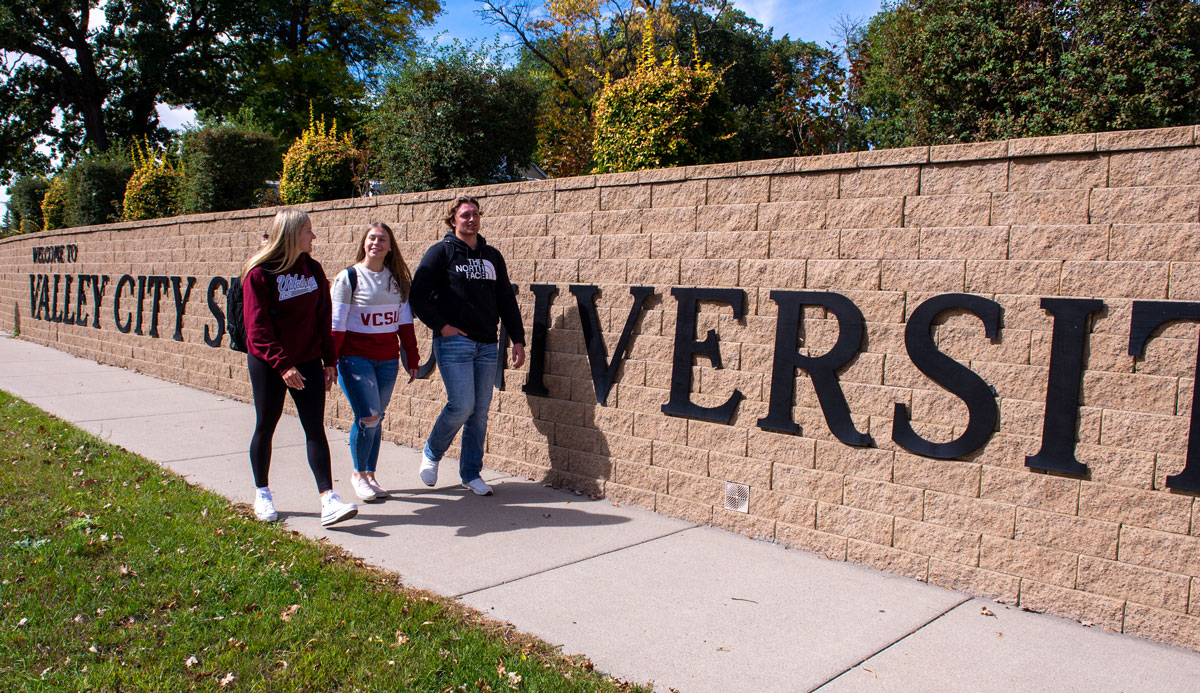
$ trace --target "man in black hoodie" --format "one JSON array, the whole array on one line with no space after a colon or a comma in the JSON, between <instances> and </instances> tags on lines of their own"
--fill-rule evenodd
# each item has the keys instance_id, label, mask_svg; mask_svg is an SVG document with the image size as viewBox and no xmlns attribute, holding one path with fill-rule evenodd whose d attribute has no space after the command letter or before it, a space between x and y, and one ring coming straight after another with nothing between
<instances>
[{"instance_id":1,"label":"man in black hoodie","mask_svg":"<svg viewBox=\"0 0 1200 693\"><path fill-rule=\"evenodd\" d=\"M439 463L461 427L462 437L459 467L463 486L478 495L492 495L493 489L480 478L488 414L494 386L498 352L498 322L502 322L513 343L514 368L521 368L525 359L524 329L503 256L479 235L481 215L476 199L462 196L454 201L445 222L451 229L440 242L429 248L415 271L411 287L410 304L417 317L434 331L433 353L447 391L447 400L425 444L419 476L428 487L436 484Z\"/></svg>"}]
</instances>

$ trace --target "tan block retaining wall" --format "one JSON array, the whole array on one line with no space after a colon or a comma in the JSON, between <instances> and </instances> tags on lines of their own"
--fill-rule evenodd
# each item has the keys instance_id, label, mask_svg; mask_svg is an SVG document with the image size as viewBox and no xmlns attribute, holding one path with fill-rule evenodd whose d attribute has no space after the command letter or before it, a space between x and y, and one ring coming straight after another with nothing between
<instances>
[{"instance_id":1,"label":"tan block retaining wall","mask_svg":"<svg viewBox=\"0 0 1200 693\"><path fill-rule=\"evenodd\" d=\"M535 310L531 284L555 284L545 355L546 398L521 392L529 369L505 372L507 386L494 400L486 465L695 521L1145 637L1200 650L1200 510L1195 493L1167 488L1166 477L1184 469L1197 353L1196 321L1177 321L1155 331L1141 358L1128 355L1134 300L1200 302L1200 128L1186 127L842 154L498 185L472 189L486 213L483 234L506 254L528 330ZM204 343L218 327L209 305L210 280L235 275L269 223L270 209L63 230L0 240L0 328L71 353L243 399L249 396L243 355ZM874 438L871 447L846 445L830 432L808 373L795 372L794 435L759 427L768 410L778 311L771 290L831 292L852 300L866 320L856 357L837 372L856 430ZM965 432L967 405L919 371L905 347L905 322L922 301L949 292L995 300L1002 312L996 340L988 340L979 317L959 309L942 314L931 329L938 349L967 366L994 390L999 416L995 431L979 450L949 461L916 455L892 441L894 406L906 405L916 434L943 443ZM1089 322L1081 383L1074 452L1087 474L1045 473L1025 466L1041 445L1054 319L1040 302L1045 297L1100 299L1106 307ZM369 221L391 223L411 266L445 230L439 220L456 190L310 204L318 238L315 254L331 274L352 261L355 240ZM744 290L743 319L727 303L701 302L693 341L715 330L724 369L697 355L691 364L691 401L704 407L722 404L737 388L744 396L729 424L663 414L670 395L680 286ZM569 286L597 284L597 315L611 359L632 304L630 286L654 287L604 407L596 402L578 308ZM443 402L439 378L398 386L385 422L389 440L419 446ZM840 327L831 310L809 306L801 322L801 353L818 357L833 347ZM726 481L749 486L749 514L723 509ZM146 277L140 334L118 332L116 319L137 321L138 277ZM329 404L330 421L347 428L349 408L338 393ZM157 338L150 336L155 285L159 292ZM134 277L114 315L118 281ZM418 329L423 358L429 354L429 330ZM174 339L178 303L184 304L179 341Z\"/></svg>"}]
</instances>

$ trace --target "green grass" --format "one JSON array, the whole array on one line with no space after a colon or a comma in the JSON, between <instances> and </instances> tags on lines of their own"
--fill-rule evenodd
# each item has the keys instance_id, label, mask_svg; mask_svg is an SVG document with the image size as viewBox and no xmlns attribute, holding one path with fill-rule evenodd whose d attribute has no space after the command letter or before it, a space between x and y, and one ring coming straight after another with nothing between
<instances>
[{"instance_id":1,"label":"green grass","mask_svg":"<svg viewBox=\"0 0 1200 693\"><path fill-rule=\"evenodd\" d=\"M589 662L568 660L548 645L484 618L449 600L402 587L395 576L368 568L338 549L252 519L248 509L193 486L149 461L103 442L0 391L0 690L179 690L598 691L635 690L592 670Z\"/></svg>"}]
</instances>

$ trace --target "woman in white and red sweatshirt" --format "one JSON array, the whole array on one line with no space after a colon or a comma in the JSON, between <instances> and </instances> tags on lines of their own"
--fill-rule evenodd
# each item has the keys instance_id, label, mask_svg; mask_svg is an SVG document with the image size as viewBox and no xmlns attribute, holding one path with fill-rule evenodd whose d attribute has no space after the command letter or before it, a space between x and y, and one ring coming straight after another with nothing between
<instances>
[{"instance_id":1,"label":"woman in white and red sweatshirt","mask_svg":"<svg viewBox=\"0 0 1200 693\"><path fill-rule=\"evenodd\" d=\"M338 360L338 381L355 415L348 440L354 467L352 484L359 498L367 501L388 497L389 493L377 482L375 474L381 439L381 424L399 372L399 346L403 346L410 383L417 377L419 357L408 299L411 283L411 274L397 246L392 230L383 222L373 222L359 240L355 264L339 273L332 284L332 333Z\"/></svg>"},{"instance_id":2,"label":"woman in white and red sweatshirt","mask_svg":"<svg viewBox=\"0 0 1200 693\"><path fill-rule=\"evenodd\" d=\"M255 514L264 521L274 521L278 518L268 484L273 435L283 409L285 392L291 395L305 433L307 458L321 498L321 524L327 526L355 516L356 505L343 502L332 488L330 457L324 426L325 396L335 375L335 354L330 331L330 306L327 280L320 264L310 257L315 236L306 212L287 207L276 214L266 243L245 265L241 282L247 342L247 362L256 413L256 424L249 452L256 489Z\"/></svg>"}]
</instances>

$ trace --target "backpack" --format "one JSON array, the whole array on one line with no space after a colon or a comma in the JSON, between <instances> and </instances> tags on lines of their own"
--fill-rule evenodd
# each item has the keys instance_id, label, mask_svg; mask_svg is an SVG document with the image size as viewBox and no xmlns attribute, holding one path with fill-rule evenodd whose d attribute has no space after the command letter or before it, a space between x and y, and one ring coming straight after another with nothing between
<instances>
[{"instance_id":1,"label":"backpack","mask_svg":"<svg viewBox=\"0 0 1200 693\"><path fill-rule=\"evenodd\" d=\"M229 346L233 351L247 353L247 338L244 319L244 307L241 277L237 276L230 279L229 289L226 296L226 329L229 339ZM357 283L357 276L352 266L349 275L352 293ZM269 313L273 319L276 315L276 311L272 308ZM305 261L311 262L311 257ZM307 267L311 271L311 264Z\"/></svg>"},{"instance_id":2,"label":"backpack","mask_svg":"<svg viewBox=\"0 0 1200 693\"><path fill-rule=\"evenodd\" d=\"M233 351L247 353L247 342L244 315L243 297L241 277L237 276L230 279L229 289L226 295L226 327L229 340L229 346Z\"/></svg>"}]
</instances>

